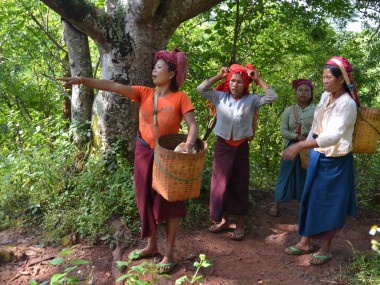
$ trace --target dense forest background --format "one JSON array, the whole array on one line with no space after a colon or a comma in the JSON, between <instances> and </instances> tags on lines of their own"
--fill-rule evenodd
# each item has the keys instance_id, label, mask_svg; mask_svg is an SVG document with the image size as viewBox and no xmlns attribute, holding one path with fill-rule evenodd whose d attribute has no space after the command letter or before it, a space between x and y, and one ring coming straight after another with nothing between
<instances>
[{"instance_id":1,"label":"dense forest background","mask_svg":"<svg viewBox=\"0 0 380 285\"><path fill-rule=\"evenodd\" d=\"M121 215L132 230L138 232L139 222L134 195L132 161L127 154L131 152L130 146L126 147L123 139L113 138L108 148L103 148L94 134L95 116L79 120L73 116L71 91L64 90L56 78L69 75L72 68L64 38L66 22L41 1L7 0L0 3L0 230L14 226L40 225L48 241L57 241L62 236L73 233L84 239L95 241L108 234L107 220L114 215ZM264 80L274 87L279 95L277 102L260 110L257 134L250 144L252 202L255 198L255 190L263 190L272 193L276 182L283 143L279 130L279 125L283 110L295 101L291 81L299 77L311 79L315 85L315 99L317 103L323 91L322 80L323 64L333 55L345 56L354 66L353 75L363 106L380 108L380 78L379 1L297 1L241 0L222 2L211 9L183 22L170 38L167 48L179 47L187 52L189 63L189 77L182 89L188 93L195 107L201 138L207 133L211 117L203 99L194 91L197 85L231 63L252 63L261 73ZM355 158L357 190L359 205L363 210L376 207L373 197L380 194L380 154L375 154L356 154ZM200 199L188 201L190 215L185 222L192 223L208 214L208 199L214 139L212 134L207 140L209 146ZM91 68L87 75L99 78L102 72L100 63L102 50L92 39L87 36ZM136 67L151 71L152 61L135 62ZM360 19L361 29L356 31L346 30L347 25ZM105 1L79 1L93 4L100 9L105 9ZM148 77L131 83L137 85L150 81ZM86 95L93 100L97 96L90 92ZM263 90L257 89L255 93L262 94ZM78 45L76 50L81 50L84 46Z\"/></svg>"}]
</instances>

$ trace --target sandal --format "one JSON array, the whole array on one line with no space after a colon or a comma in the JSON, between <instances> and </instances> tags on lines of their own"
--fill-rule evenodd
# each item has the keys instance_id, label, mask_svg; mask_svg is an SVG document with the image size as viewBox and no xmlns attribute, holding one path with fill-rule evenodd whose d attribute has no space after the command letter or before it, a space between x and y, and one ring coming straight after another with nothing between
<instances>
[{"instance_id":1,"label":"sandal","mask_svg":"<svg viewBox=\"0 0 380 285\"><path fill-rule=\"evenodd\" d=\"M290 255L302 255L312 253L314 251L314 247L311 246L309 250L303 251L305 250L298 249L294 246L290 246L285 249L285 253L289 254Z\"/></svg>"},{"instance_id":2,"label":"sandal","mask_svg":"<svg viewBox=\"0 0 380 285\"><path fill-rule=\"evenodd\" d=\"M271 209L270 207L268 214L271 216L275 217L279 217L279 213L280 211L278 207L277 209L273 207Z\"/></svg>"},{"instance_id":3,"label":"sandal","mask_svg":"<svg viewBox=\"0 0 380 285\"><path fill-rule=\"evenodd\" d=\"M244 239L245 231L246 230L235 230L235 231L228 234L229 238L236 241L240 241Z\"/></svg>"},{"instance_id":4,"label":"sandal","mask_svg":"<svg viewBox=\"0 0 380 285\"><path fill-rule=\"evenodd\" d=\"M218 224L215 224L211 225L208 229L210 232L215 233L220 233L225 232L230 230L230 229L229 225L224 225L218 226Z\"/></svg>"},{"instance_id":5,"label":"sandal","mask_svg":"<svg viewBox=\"0 0 380 285\"><path fill-rule=\"evenodd\" d=\"M330 260L332 259L332 254L322 255L318 255L316 252L314 255L313 253L313 257L309 262L310 264L315 265L321 265L326 263Z\"/></svg>"},{"instance_id":6,"label":"sandal","mask_svg":"<svg viewBox=\"0 0 380 285\"><path fill-rule=\"evenodd\" d=\"M160 263L158 264L159 270L159 274L169 274L177 264L176 262L171 262L173 263Z\"/></svg>"},{"instance_id":7,"label":"sandal","mask_svg":"<svg viewBox=\"0 0 380 285\"><path fill-rule=\"evenodd\" d=\"M136 261L138 260L151 258L155 257L160 256L160 253L155 253L145 254L141 253L141 250L136 250L132 252L128 255L129 260Z\"/></svg>"}]
</instances>

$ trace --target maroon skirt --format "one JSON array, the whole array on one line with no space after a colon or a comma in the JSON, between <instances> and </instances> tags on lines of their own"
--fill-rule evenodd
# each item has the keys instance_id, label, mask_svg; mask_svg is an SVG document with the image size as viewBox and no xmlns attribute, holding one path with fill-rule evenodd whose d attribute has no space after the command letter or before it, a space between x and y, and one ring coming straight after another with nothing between
<instances>
[{"instance_id":1,"label":"maroon skirt","mask_svg":"<svg viewBox=\"0 0 380 285\"><path fill-rule=\"evenodd\" d=\"M247 141L238 146L232 146L227 143L222 138L218 137L214 151L214 156L212 178L211 184L210 207L210 217L216 222L220 222L224 212L235 215L246 215L248 211L249 201L249 146Z\"/></svg>"},{"instance_id":2,"label":"maroon skirt","mask_svg":"<svg viewBox=\"0 0 380 285\"><path fill-rule=\"evenodd\" d=\"M187 213L185 202L169 202L166 200L152 188L152 176L154 151L141 140L139 137L136 141L134 169L134 175L136 194L136 199L142 225L141 226L141 237L143 238L150 237L153 231L157 229L157 224L162 221L173 218L184 217Z\"/></svg>"}]
</instances>

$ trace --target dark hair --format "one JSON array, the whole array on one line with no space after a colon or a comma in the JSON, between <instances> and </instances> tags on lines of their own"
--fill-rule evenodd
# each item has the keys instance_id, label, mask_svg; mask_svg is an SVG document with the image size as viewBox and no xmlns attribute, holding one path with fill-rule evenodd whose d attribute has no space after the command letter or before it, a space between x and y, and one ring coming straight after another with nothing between
<instances>
[{"instance_id":1,"label":"dark hair","mask_svg":"<svg viewBox=\"0 0 380 285\"><path fill-rule=\"evenodd\" d=\"M168 67L169 72L172 71L174 72L174 76L172 77L170 87L169 87L172 92L177 92L179 90L176 79L176 75L175 73L176 67L172 64L168 62L161 58L161 59ZM156 60L155 60L154 64L156 64L159 59L158 59Z\"/></svg>"},{"instance_id":2,"label":"dark hair","mask_svg":"<svg viewBox=\"0 0 380 285\"><path fill-rule=\"evenodd\" d=\"M329 69L333 75L334 77L339 78L342 74L342 72L338 66L326 64L324 67L325 69ZM344 81L342 85L343 85L344 90L349 93L350 93L350 89L348 87L346 82Z\"/></svg>"}]
</instances>

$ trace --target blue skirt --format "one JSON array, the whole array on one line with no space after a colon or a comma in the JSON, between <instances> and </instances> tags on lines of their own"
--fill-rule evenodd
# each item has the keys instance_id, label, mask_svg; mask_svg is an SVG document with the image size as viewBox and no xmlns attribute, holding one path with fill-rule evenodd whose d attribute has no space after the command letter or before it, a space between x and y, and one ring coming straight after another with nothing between
<instances>
[{"instance_id":1,"label":"blue skirt","mask_svg":"<svg viewBox=\"0 0 380 285\"><path fill-rule=\"evenodd\" d=\"M325 232L337 229L342 228L345 222L347 215L353 216L357 216L357 210L355 189L354 168L353 157L352 152L342 157L327 157L323 154L315 151L311 149L309 155L309 161L307 175L303 194L300 205L299 224L299 234L306 237L310 237Z\"/></svg>"},{"instance_id":2,"label":"blue skirt","mask_svg":"<svg viewBox=\"0 0 380 285\"><path fill-rule=\"evenodd\" d=\"M285 160L281 158L279 174L275 191L275 201L280 202L285 202L294 199L300 201L302 196L304 186L306 178L306 170L302 169L301 164L300 156L299 155L293 160ZM291 142L288 146L293 143Z\"/></svg>"}]
</instances>

